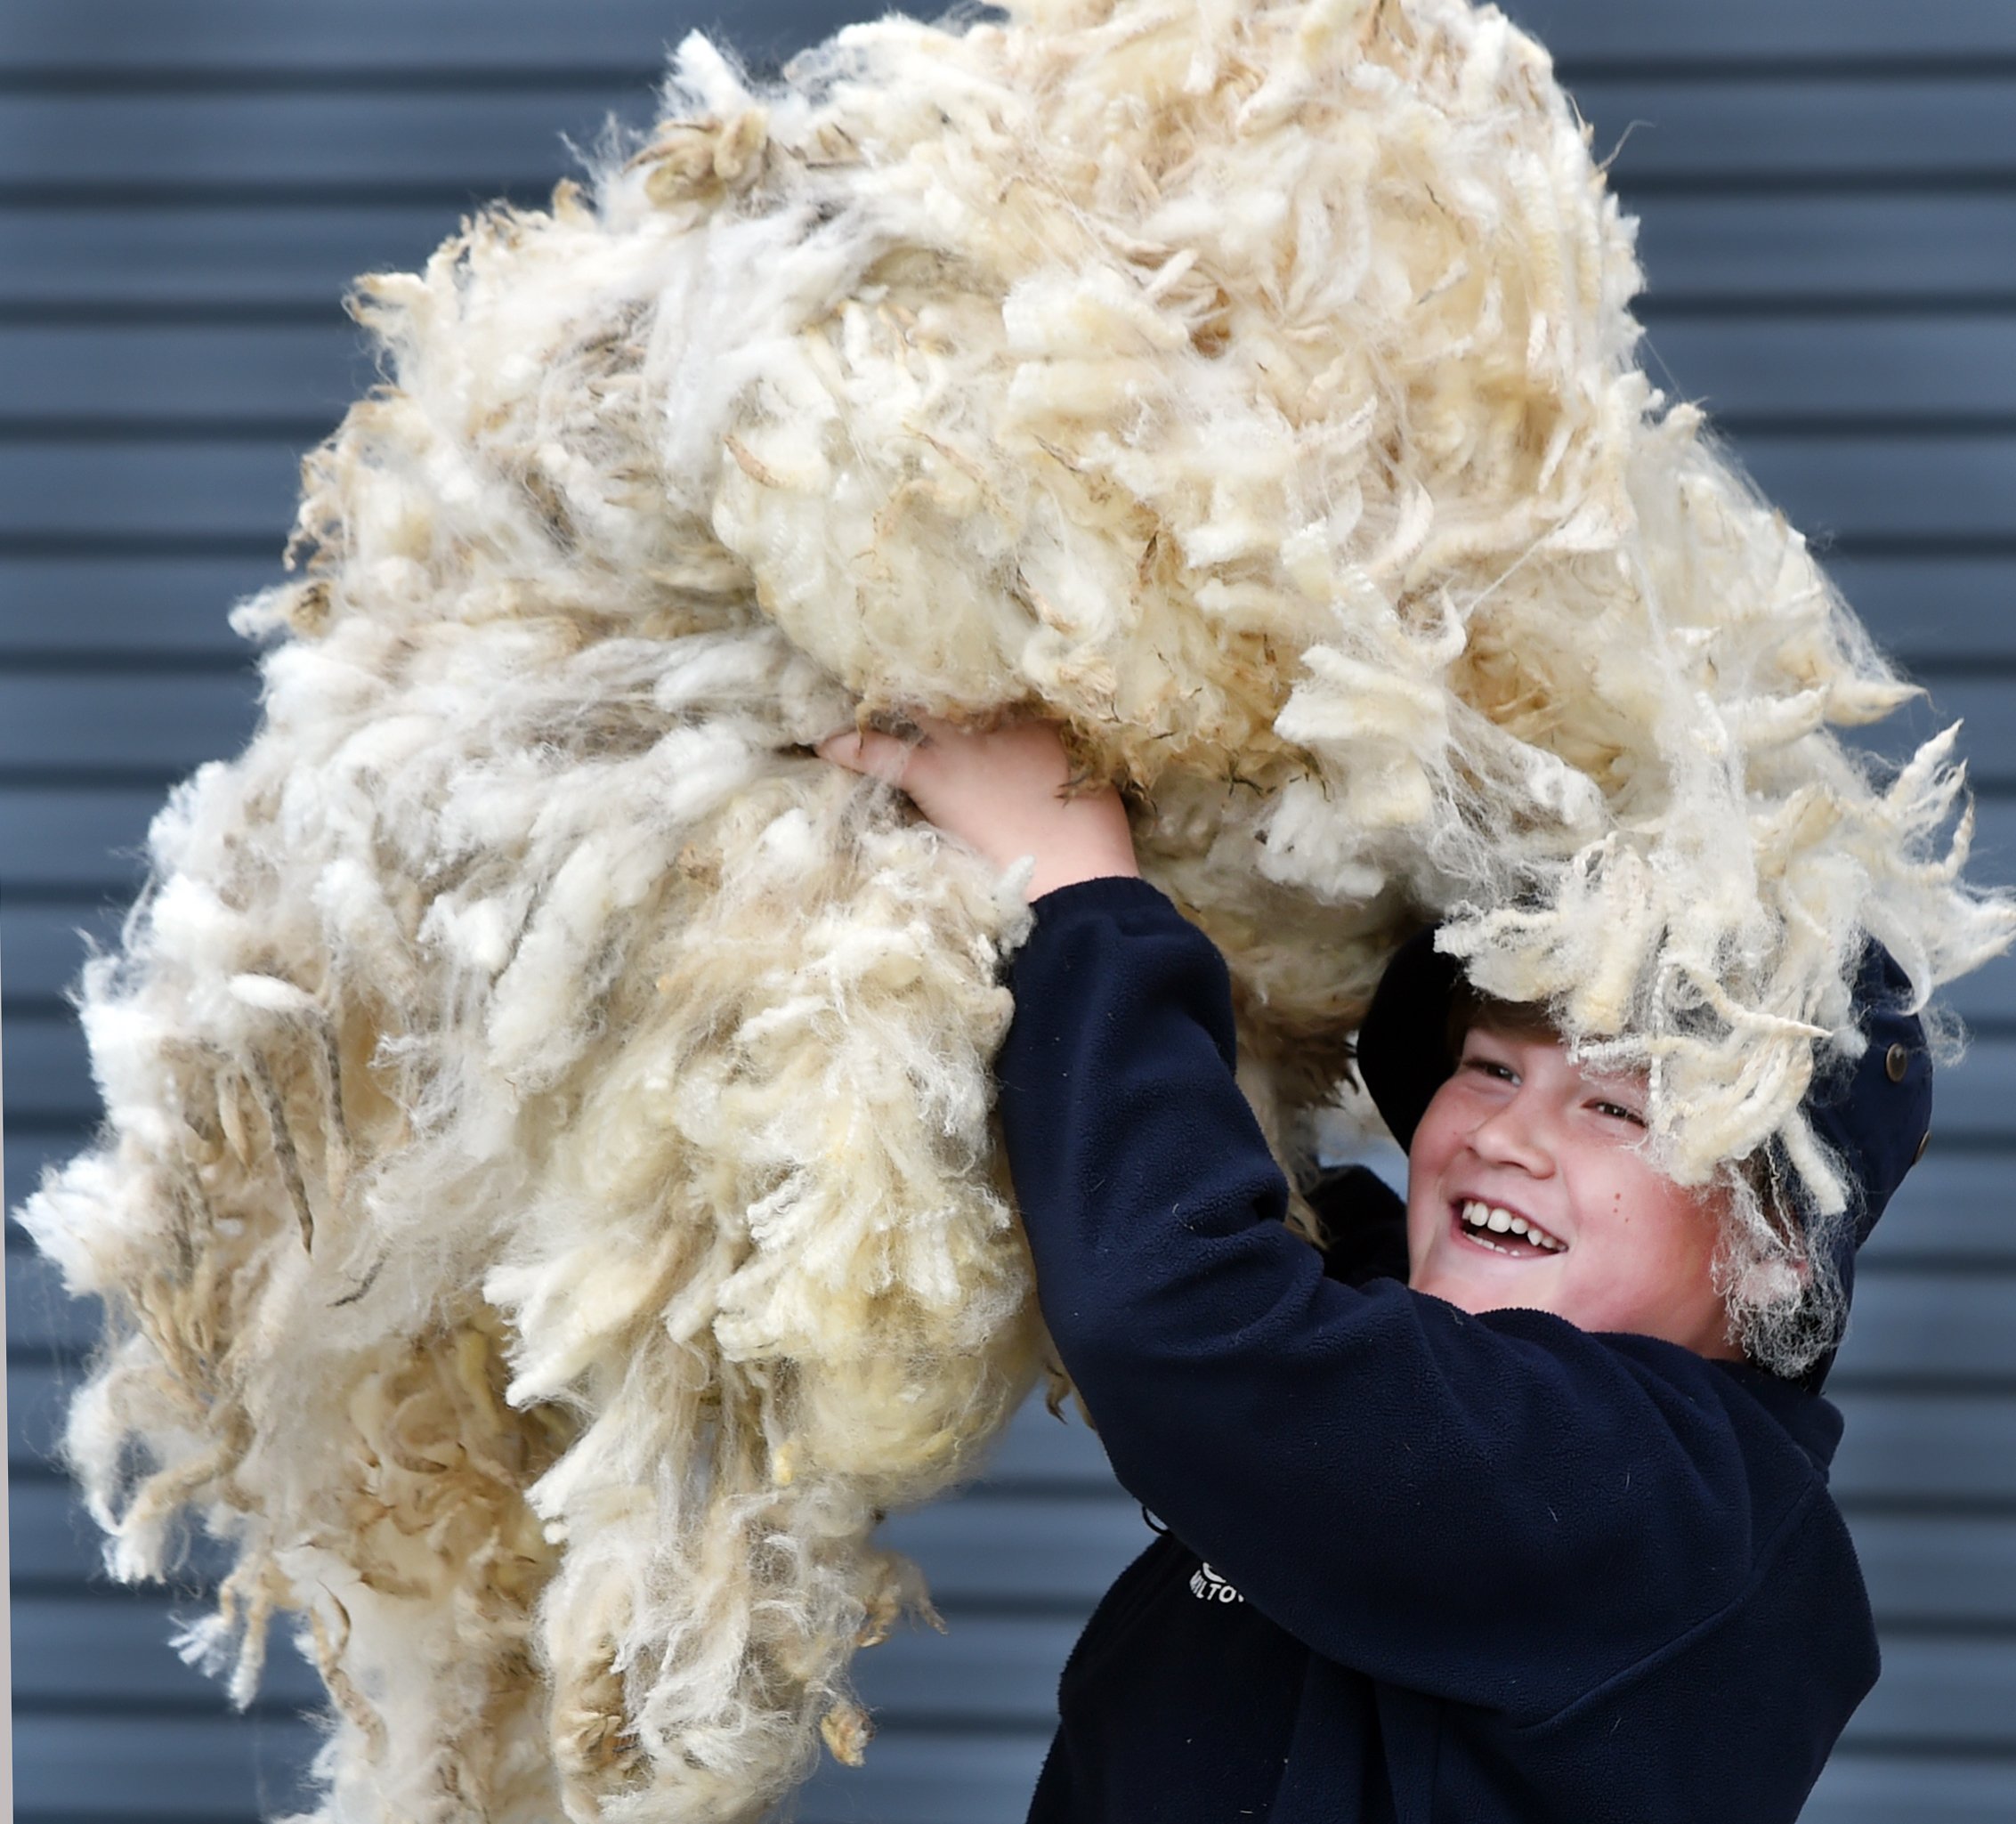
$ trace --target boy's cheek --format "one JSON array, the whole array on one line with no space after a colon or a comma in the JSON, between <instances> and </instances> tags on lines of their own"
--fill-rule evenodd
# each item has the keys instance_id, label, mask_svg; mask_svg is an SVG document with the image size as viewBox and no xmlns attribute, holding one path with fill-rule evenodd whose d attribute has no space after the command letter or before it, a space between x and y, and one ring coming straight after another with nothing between
<instances>
[{"instance_id":1,"label":"boy's cheek","mask_svg":"<svg viewBox=\"0 0 2016 1824\"><path fill-rule=\"evenodd\" d=\"M1439 1211L1411 1165L1406 1211L1406 1234L1409 1264L1408 1284L1417 1285L1437 1245Z\"/></svg>"}]
</instances>

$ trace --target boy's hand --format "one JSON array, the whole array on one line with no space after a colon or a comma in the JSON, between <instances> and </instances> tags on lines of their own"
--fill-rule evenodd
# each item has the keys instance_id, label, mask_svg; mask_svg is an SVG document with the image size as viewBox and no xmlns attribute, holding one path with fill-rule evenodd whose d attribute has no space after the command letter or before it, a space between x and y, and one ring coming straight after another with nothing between
<instances>
[{"instance_id":1,"label":"boy's hand","mask_svg":"<svg viewBox=\"0 0 2016 1824\"><path fill-rule=\"evenodd\" d=\"M1003 871L1027 855L1036 866L1027 890L1031 898L1089 878L1138 875L1129 825L1120 797L1110 786L1077 795L1065 794L1072 770L1057 734L1050 724L1026 720L984 732L968 731L935 718L919 717L921 738L913 744L887 734L835 733L818 744L819 754L846 767L882 779L905 791L926 817L941 830L967 842Z\"/></svg>"}]
</instances>

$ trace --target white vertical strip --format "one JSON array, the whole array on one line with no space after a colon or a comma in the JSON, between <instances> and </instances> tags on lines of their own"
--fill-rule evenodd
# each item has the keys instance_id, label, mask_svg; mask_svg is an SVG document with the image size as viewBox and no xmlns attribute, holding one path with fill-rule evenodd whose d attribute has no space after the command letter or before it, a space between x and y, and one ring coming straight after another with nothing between
<instances>
[{"instance_id":1,"label":"white vertical strip","mask_svg":"<svg viewBox=\"0 0 2016 1824\"><path fill-rule=\"evenodd\" d=\"M0 1451L0 1820L12 1820L13 1813L11 1644L12 1638L10 1537L11 1523L5 1451ZM0 1340L6 1335L5 1276L0 1273ZM4 1153L0 1153L0 1223L9 1207L4 1180ZM5 1398L4 1350L0 1349L0 1401ZM4 1056L4 1031L0 1029L0 1058ZM0 1107L0 1134L4 1134L4 1107ZM0 982L4 982L4 967L0 967Z\"/></svg>"}]
</instances>

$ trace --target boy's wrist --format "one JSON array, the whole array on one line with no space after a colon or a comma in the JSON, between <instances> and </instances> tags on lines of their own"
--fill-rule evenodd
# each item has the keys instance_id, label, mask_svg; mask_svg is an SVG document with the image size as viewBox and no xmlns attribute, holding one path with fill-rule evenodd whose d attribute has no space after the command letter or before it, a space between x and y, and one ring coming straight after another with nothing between
<instances>
[{"instance_id":1,"label":"boy's wrist","mask_svg":"<svg viewBox=\"0 0 2016 1824\"><path fill-rule=\"evenodd\" d=\"M1140 874L1132 853L1093 852L1078 855L1039 855L1026 890L1027 897L1032 904L1054 892L1093 880L1118 878L1138 879Z\"/></svg>"}]
</instances>

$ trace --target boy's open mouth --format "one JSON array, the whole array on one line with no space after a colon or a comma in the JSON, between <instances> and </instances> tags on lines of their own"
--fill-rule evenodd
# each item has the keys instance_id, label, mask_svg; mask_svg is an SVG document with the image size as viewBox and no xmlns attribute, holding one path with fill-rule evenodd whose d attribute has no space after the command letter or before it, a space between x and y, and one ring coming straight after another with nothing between
<instances>
[{"instance_id":1,"label":"boy's open mouth","mask_svg":"<svg viewBox=\"0 0 2016 1824\"><path fill-rule=\"evenodd\" d=\"M1461 1199L1452 1206L1455 1228L1462 1238L1491 1252L1516 1259L1531 1259L1567 1251L1567 1244L1521 1214L1477 1199Z\"/></svg>"}]
</instances>

